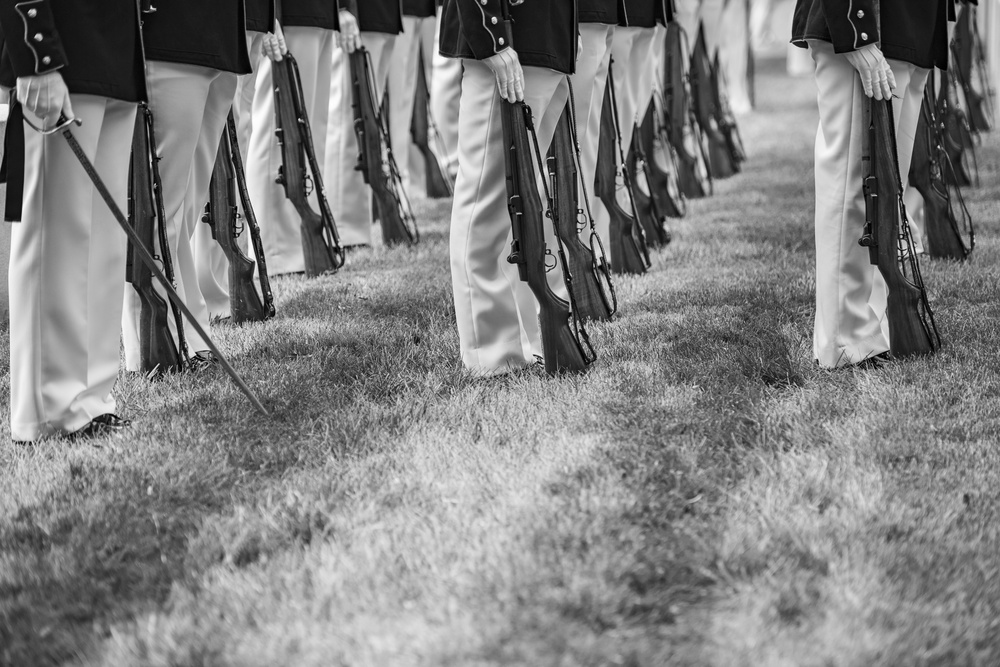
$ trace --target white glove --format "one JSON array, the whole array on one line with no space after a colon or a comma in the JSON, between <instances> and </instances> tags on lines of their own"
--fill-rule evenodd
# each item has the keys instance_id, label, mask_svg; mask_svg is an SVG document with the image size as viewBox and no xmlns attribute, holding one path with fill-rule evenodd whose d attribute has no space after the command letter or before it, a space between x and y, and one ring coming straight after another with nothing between
<instances>
[{"instance_id":1,"label":"white glove","mask_svg":"<svg viewBox=\"0 0 1000 667\"><path fill-rule=\"evenodd\" d=\"M338 40L339 46L348 53L352 53L358 48L362 46L359 24L355 16L347 10L340 10L339 14L340 30Z\"/></svg>"},{"instance_id":2,"label":"white glove","mask_svg":"<svg viewBox=\"0 0 1000 667\"><path fill-rule=\"evenodd\" d=\"M18 77L16 83L16 96L26 109L41 119L44 127L53 127L58 121L60 114L65 115L67 119L73 119L74 115L70 100L70 94L61 74L57 70L46 74Z\"/></svg>"},{"instance_id":3,"label":"white glove","mask_svg":"<svg viewBox=\"0 0 1000 667\"><path fill-rule=\"evenodd\" d=\"M509 102L524 101L523 71L516 52L511 48L507 48L502 51L488 58L483 61L495 75L500 95L505 100Z\"/></svg>"},{"instance_id":4,"label":"white glove","mask_svg":"<svg viewBox=\"0 0 1000 667\"><path fill-rule=\"evenodd\" d=\"M877 100L890 100L896 85L893 73L883 54L877 45L873 43L854 51L848 52L844 54L851 65L860 73L865 94Z\"/></svg>"},{"instance_id":5,"label":"white glove","mask_svg":"<svg viewBox=\"0 0 1000 667\"><path fill-rule=\"evenodd\" d=\"M276 19L273 33L268 33L264 36L263 45L263 52L271 61L280 62L288 50L280 23Z\"/></svg>"}]
</instances>

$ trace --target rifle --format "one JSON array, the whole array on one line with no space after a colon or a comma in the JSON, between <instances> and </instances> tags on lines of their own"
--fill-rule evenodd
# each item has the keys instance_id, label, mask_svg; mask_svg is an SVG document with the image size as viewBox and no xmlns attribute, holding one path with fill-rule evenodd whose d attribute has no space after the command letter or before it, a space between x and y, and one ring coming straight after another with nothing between
<instances>
[{"instance_id":1,"label":"rifle","mask_svg":"<svg viewBox=\"0 0 1000 667\"><path fill-rule=\"evenodd\" d=\"M610 220L609 238L612 270L617 273L641 274L646 272L651 264L642 229L638 223L631 186L624 164L617 114L612 63L609 68L600 124L597 170L595 176L595 187L596 193L608 212ZM624 209L618 198L618 180L619 176L622 180L621 192L627 199L628 210Z\"/></svg>"},{"instance_id":2,"label":"rifle","mask_svg":"<svg viewBox=\"0 0 1000 667\"><path fill-rule=\"evenodd\" d=\"M710 171L714 179L724 178L734 175L738 170L738 166L734 162L730 147L718 121L719 115L716 99L718 93L717 84L712 71L713 67L708 55L707 46L703 25L699 25L699 29L691 59L690 69L693 106L700 125L708 140Z\"/></svg>"},{"instance_id":3,"label":"rifle","mask_svg":"<svg viewBox=\"0 0 1000 667\"><path fill-rule=\"evenodd\" d=\"M343 266L345 258L334 218L327 199L308 118L298 65L290 51L281 60L271 64L273 78L276 133L282 153L282 162L276 182L283 186L286 196L292 203L301 219L301 235L306 275L310 277L337 271ZM309 197L315 191L319 212L313 210ZM308 161L309 173L305 168Z\"/></svg>"},{"instance_id":4,"label":"rifle","mask_svg":"<svg viewBox=\"0 0 1000 667\"><path fill-rule=\"evenodd\" d=\"M583 184L578 171L579 158L572 95L558 123L547 160L552 196L551 216L558 241L568 257L562 261L568 266L567 283L583 318L608 322L617 310L617 300L602 242L593 225L593 218L589 214L589 200L585 186L583 192L587 208L587 214L579 207L578 186ZM589 220L590 226L589 247L580 237Z\"/></svg>"},{"instance_id":5,"label":"rifle","mask_svg":"<svg viewBox=\"0 0 1000 667\"><path fill-rule=\"evenodd\" d=\"M662 211L653 193L651 168L641 141L639 126L633 126L632 144L626 157L626 167L633 189L635 207L637 214L636 218L640 224L648 244L653 247L665 245L671 241L671 235L666 226L666 216Z\"/></svg>"},{"instance_id":6,"label":"rifle","mask_svg":"<svg viewBox=\"0 0 1000 667\"><path fill-rule=\"evenodd\" d=\"M958 83L954 71L950 68L938 93L936 109L939 122L944 125L943 143L950 162L955 168L945 176L952 179L953 184L962 187L967 187L979 182L979 177L975 143L965 112L956 104Z\"/></svg>"},{"instance_id":7,"label":"rifle","mask_svg":"<svg viewBox=\"0 0 1000 667\"><path fill-rule=\"evenodd\" d=\"M664 120L664 108L658 90L654 94L644 118L637 131L643 149L650 158L647 162L649 168L647 175L653 199L659 209L665 216L674 218L685 217L687 210L687 202L678 184L679 158L676 151L670 143Z\"/></svg>"},{"instance_id":8,"label":"rifle","mask_svg":"<svg viewBox=\"0 0 1000 667\"><path fill-rule=\"evenodd\" d=\"M992 128L994 115L993 102L993 93L977 26L975 7L969 4L964 4L959 9L951 46L951 50L954 60L953 70L964 96L970 128L976 134L988 131ZM979 91L971 83L978 72Z\"/></svg>"},{"instance_id":9,"label":"rifle","mask_svg":"<svg viewBox=\"0 0 1000 667\"><path fill-rule=\"evenodd\" d=\"M921 195L924 201L924 215L928 255L933 257L963 260L971 253L975 243L974 226L959 187L953 184L954 178L946 176L953 168L944 147L944 132L938 122L935 110L935 75L932 71L925 90L916 133L909 176L909 181ZM961 219L956 215L953 202L958 203ZM969 236L969 244L965 243L964 235Z\"/></svg>"},{"instance_id":10,"label":"rifle","mask_svg":"<svg viewBox=\"0 0 1000 667\"><path fill-rule=\"evenodd\" d=\"M895 357L904 357L930 354L940 347L940 339L929 303L911 238L903 200L891 100L876 101L866 97L863 102L866 131L863 135L863 187L866 209L864 233L858 244L868 248L871 263L877 266L885 281L888 289L886 314L889 326L890 350Z\"/></svg>"},{"instance_id":11,"label":"rifle","mask_svg":"<svg viewBox=\"0 0 1000 667\"><path fill-rule=\"evenodd\" d=\"M687 37L678 23L672 22L667 26L666 35L664 73L664 123L669 131L669 142L676 152L679 160L678 185L682 193L688 198L698 198L711 195L713 190L712 177L709 167L707 138L702 130L690 101L692 97L687 66Z\"/></svg>"},{"instance_id":12,"label":"rifle","mask_svg":"<svg viewBox=\"0 0 1000 667\"><path fill-rule=\"evenodd\" d=\"M719 53L717 49L712 65L712 87L715 94L715 106L718 124L725 138L730 157L736 171L740 171L741 165L747 160L747 156L739 129L729 103L727 78L721 66Z\"/></svg>"},{"instance_id":13,"label":"rifle","mask_svg":"<svg viewBox=\"0 0 1000 667\"><path fill-rule=\"evenodd\" d=\"M428 198L447 198L454 195L452 179L448 176L448 170L440 156L444 151L441 138L430 112L430 100L424 66L423 49L418 49L417 77L415 98L410 130L411 139L422 155L424 163L425 185ZM434 148L430 147L432 139L435 144Z\"/></svg>"},{"instance_id":14,"label":"rifle","mask_svg":"<svg viewBox=\"0 0 1000 667\"><path fill-rule=\"evenodd\" d=\"M511 103L501 100L501 116L505 156L505 169L509 213L511 218L513 238L508 262L517 265L520 279L528 284L539 305L539 324L546 372L551 375L563 372L584 371L596 357L575 305L571 308L574 295L570 292L571 303L566 302L552 291L547 278L546 259L549 253L545 245L542 209L536 186L536 173L529 141L529 132L532 137L537 160L542 163L530 109L522 102Z\"/></svg>"},{"instance_id":15,"label":"rifle","mask_svg":"<svg viewBox=\"0 0 1000 667\"><path fill-rule=\"evenodd\" d=\"M255 216L247 191L242 161L237 141L235 120L231 110L226 128L221 138L210 186L210 196L202 221L210 226L213 238L218 242L229 264L229 285L231 305L231 318L234 323L253 321L263 321L274 316L275 311ZM241 217L247 221L245 227L254 241L257 263L247 257L239 241L245 226L240 223ZM259 296L254 284L254 273L259 264L261 289L264 299ZM238 182L244 214L240 214L236 200Z\"/></svg>"},{"instance_id":16,"label":"rifle","mask_svg":"<svg viewBox=\"0 0 1000 667\"><path fill-rule=\"evenodd\" d=\"M406 244L411 245L419 242L419 232L394 159L385 117L375 102L377 98L372 77L370 55L362 46L349 55L352 83L354 128L359 147L358 160L355 169L363 174L365 182L372 188L375 204L375 214L381 224L383 239L386 245Z\"/></svg>"},{"instance_id":17,"label":"rifle","mask_svg":"<svg viewBox=\"0 0 1000 667\"><path fill-rule=\"evenodd\" d=\"M141 103L137 112L129 174L128 223L146 252L162 265L162 270L170 284L176 284L165 227L165 218L158 164L159 158L155 152L155 136L152 113L147 104ZM139 329L140 367L142 372L152 377L168 371L183 369L188 353L181 314L173 302L168 303L157 290L152 269L141 261L140 250L130 240L126 263L126 280L133 286L140 300ZM170 317L173 317L177 338L176 343L170 328Z\"/></svg>"}]
</instances>

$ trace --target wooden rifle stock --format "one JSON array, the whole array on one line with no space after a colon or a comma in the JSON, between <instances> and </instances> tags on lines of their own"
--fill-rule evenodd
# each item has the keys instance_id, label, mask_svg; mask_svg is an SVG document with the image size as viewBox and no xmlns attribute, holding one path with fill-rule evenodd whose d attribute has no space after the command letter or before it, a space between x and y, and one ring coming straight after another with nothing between
<instances>
[{"instance_id":1,"label":"wooden rifle stock","mask_svg":"<svg viewBox=\"0 0 1000 667\"><path fill-rule=\"evenodd\" d=\"M264 319L274 318L275 312L274 298L270 284L265 255L261 234L248 189L235 119L231 110L227 124L231 156L245 224L254 253L260 289L260 293L263 297Z\"/></svg>"},{"instance_id":2,"label":"wooden rifle stock","mask_svg":"<svg viewBox=\"0 0 1000 667\"><path fill-rule=\"evenodd\" d=\"M345 258L334 219L326 195L307 114L299 71L295 57L288 51L281 61L271 63L276 121L276 132L282 152L282 161L277 182L283 186L286 196L292 203L301 219L301 235L306 275L311 277L334 272L343 266ZM314 210L310 201L310 193L315 193L319 212Z\"/></svg>"},{"instance_id":3,"label":"wooden rifle stock","mask_svg":"<svg viewBox=\"0 0 1000 667\"><path fill-rule=\"evenodd\" d=\"M130 224L147 251L162 263L163 272L172 284L175 280L165 228L165 220L152 114L148 106L144 103L139 106L133 140L130 170L128 215ZM136 250L130 245L127 261L127 280L137 292L140 301L139 328L140 367L142 372L151 375L183 368L187 355L183 322L176 306L165 299L156 289L153 273L144 263L136 258ZM174 320L177 342L169 328L171 316Z\"/></svg>"},{"instance_id":4,"label":"wooden rifle stock","mask_svg":"<svg viewBox=\"0 0 1000 667\"><path fill-rule=\"evenodd\" d=\"M577 157L572 125L574 121L571 108L568 104L557 126L548 158L549 172L553 197L552 216L557 235L566 251L569 274L572 278L569 285L582 318L603 321L610 320L615 310L614 299L607 294L611 289L608 267L600 265L592 245L588 247L580 237L583 230L581 223L584 213L579 204ZM607 291L601 281L602 276L608 287ZM601 251L601 263L606 261Z\"/></svg>"},{"instance_id":5,"label":"wooden rifle stock","mask_svg":"<svg viewBox=\"0 0 1000 667\"><path fill-rule=\"evenodd\" d=\"M357 170L362 172L365 182L372 188L375 204L375 213L381 225L383 240L387 245L413 244L419 241L419 234L395 164L385 123L377 105L368 52L362 46L349 55L352 84L352 107L354 118L354 127L359 149Z\"/></svg>"},{"instance_id":6,"label":"wooden rifle stock","mask_svg":"<svg viewBox=\"0 0 1000 667\"><path fill-rule=\"evenodd\" d=\"M665 216L674 218L685 217L687 210L687 203L678 183L679 159L675 150L670 144L663 121L663 112L658 100L659 95L655 94L637 131L638 139L647 157L648 170L647 177L653 199L659 210Z\"/></svg>"},{"instance_id":7,"label":"wooden rifle stock","mask_svg":"<svg viewBox=\"0 0 1000 667\"><path fill-rule=\"evenodd\" d=\"M717 49L712 64L712 88L715 94L715 105L718 123L726 141L732 163L736 171L740 171L742 164L748 159L738 126L729 104L727 80L720 59L719 52Z\"/></svg>"},{"instance_id":8,"label":"wooden rifle stock","mask_svg":"<svg viewBox=\"0 0 1000 667\"><path fill-rule=\"evenodd\" d=\"M688 198L698 198L711 195L713 190L712 176L708 164L708 153L707 138L702 131L693 108L690 81L688 70L687 41L685 33L678 23L672 21L667 27L665 39L664 86L664 123L668 129L670 145L675 149L679 160L678 185L682 193Z\"/></svg>"},{"instance_id":9,"label":"wooden rifle stock","mask_svg":"<svg viewBox=\"0 0 1000 667\"><path fill-rule=\"evenodd\" d=\"M453 196L453 184L438 152L442 149L440 138L430 113L430 99L425 72L425 61L422 49L418 49L418 56L416 90L410 129L411 139L422 155L424 166L426 194L430 198L447 198ZM438 138L437 146L431 147L432 137Z\"/></svg>"},{"instance_id":10,"label":"wooden rifle stock","mask_svg":"<svg viewBox=\"0 0 1000 667\"><path fill-rule=\"evenodd\" d=\"M908 181L921 194L924 204L924 225L927 236L927 253L930 257L964 260L971 251L974 240L974 232L957 185L950 183L946 175L952 167L943 146L943 132L938 124L934 108L934 76L928 81L916 132ZM959 204L964 217L960 223L953 207L953 200ZM963 223L969 227L970 243L967 247L963 237Z\"/></svg>"},{"instance_id":11,"label":"wooden rifle stock","mask_svg":"<svg viewBox=\"0 0 1000 667\"><path fill-rule=\"evenodd\" d=\"M236 170L234 164L234 150L232 146L228 125L220 140L215 167L210 181L209 199L202 221L209 225L213 236L225 255L229 266L228 274L232 322L262 321L273 315L273 304L269 313L254 284L256 264L245 253L238 242L242 232L241 217L237 203ZM230 112L229 122L234 121Z\"/></svg>"},{"instance_id":12,"label":"wooden rifle stock","mask_svg":"<svg viewBox=\"0 0 1000 667\"><path fill-rule=\"evenodd\" d=\"M551 375L563 372L585 370L592 358L588 358L571 324L574 316L568 303L553 292L548 282L546 263L547 253L544 234L544 220L542 205L536 186L536 175L527 128L532 127L530 111L522 102L511 103L501 100L501 111L508 206L511 219L513 239L508 262L517 265L520 278L527 283L538 303L540 332L546 371Z\"/></svg>"},{"instance_id":13,"label":"wooden rifle stock","mask_svg":"<svg viewBox=\"0 0 1000 667\"><path fill-rule=\"evenodd\" d=\"M616 119L617 111L614 96L614 82L612 65L609 70L600 124L598 155L595 183L596 193L610 216L609 238L611 265L613 272L623 274L644 274L650 265L634 207L633 198L622 162L622 152L619 144L620 136ZM622 192L628 200L629 210L624 209L618 198L618 177L623 179Z\"/></svg>"},{"instance_id":14,"label":"wooden rifle stock","mask_svg":"<svg viewBox=\"0 0 1000 667\"><path fill-rule=\"evenodd\" d=\"M700 25L691 58L690 68L691 74L690 78L693 106L700 125L708 140L710 171L714 179L728 178L737 172L726 138L718 122L718 110L716 104L716 89L703 26Z\"/></svg>"},{"instance_id":15,"label":"wooden rifle stock","mask_svg":"<svg viewBox=\"0 0 1000 667\"><path fill-rule=\"evenodd\" d=\"M926 295L915 251L911 242L903 204L891 101L875 101L866 97L863 101L865 113L864 181L863 185L866 208L866 223L861 245L868 247L872 264L876 264L888 287L887 312L891 353L897 358L930 354L939 347L940 341Z\"/></svg>"}]
</instances>

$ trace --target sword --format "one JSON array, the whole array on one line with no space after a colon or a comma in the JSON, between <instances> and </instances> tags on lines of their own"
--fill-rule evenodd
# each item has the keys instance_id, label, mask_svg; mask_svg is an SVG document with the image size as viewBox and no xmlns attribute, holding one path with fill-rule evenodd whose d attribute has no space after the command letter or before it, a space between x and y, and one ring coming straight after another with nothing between
<instances>
[{"instance_id":1,"label":"sword","mask_svg":"<svg viewBox=\"0 0 1000 667\"><path fill-rule=\"evenodd\" d=\"M205 341L213 355L217 358L228 375L261 414L270 416L267 410L212 340L165 276L153 257L129 224L126 217L114 200L100 176L71 131L72 124L83 125L80 119L67 119L63 116L56 127L50 130L40 130L44 135L60 131L95 187L138 253L141 260L159 281L169 297L179 308L187 321Z\"/></svg>"}]
</instances>

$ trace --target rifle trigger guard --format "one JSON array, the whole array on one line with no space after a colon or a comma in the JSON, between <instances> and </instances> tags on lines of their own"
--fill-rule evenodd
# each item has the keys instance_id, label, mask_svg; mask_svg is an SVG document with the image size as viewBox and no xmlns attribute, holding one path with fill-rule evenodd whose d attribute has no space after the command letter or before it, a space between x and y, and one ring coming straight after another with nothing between
<instances>
[{"instance_id":1,"label":"rifle trigger guard","mask_svg":"<svg viewBox=\"0 0 1000 667\"><path fill-rule=\"evenodd\" d=\"M545 271L549 272L555 269L558 264L558 262L550 249L546 247L545 252ZM551 260L551 264L550 266L549 260Z\"/></svg>"},{"instance_id":2,"label":"rifle trigger guard","mask_svg":"<svg viewBox=\"0 0 1000 667\"><path fill-rule=\"evenodd\" d=\"M511 242L511 252L507 258L507 262L511 264L520 264L522 261L521 257L519 240L516 239Z\"/></svg>"}]
</instances>

